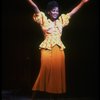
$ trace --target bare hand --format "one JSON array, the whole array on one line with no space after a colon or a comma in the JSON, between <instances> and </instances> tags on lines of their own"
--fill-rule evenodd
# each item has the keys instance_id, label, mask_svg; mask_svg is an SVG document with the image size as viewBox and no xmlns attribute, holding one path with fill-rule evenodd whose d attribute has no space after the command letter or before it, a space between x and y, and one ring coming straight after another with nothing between
<instances>
[{"instance_id":1,"label":"bare hand","mask_svg":"<svg viewBox=\"0 0 100 100\"><path fill-rule=\"evenodd\" d=\"M86 3L90 0L82 0L82 2Z\"/></svg>"}]
</instances>

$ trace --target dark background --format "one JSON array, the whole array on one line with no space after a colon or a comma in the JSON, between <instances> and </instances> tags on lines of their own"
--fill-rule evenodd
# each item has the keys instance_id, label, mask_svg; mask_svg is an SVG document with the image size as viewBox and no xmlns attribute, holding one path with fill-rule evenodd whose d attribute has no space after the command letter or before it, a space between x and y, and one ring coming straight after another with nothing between
<instances>
[{"instance_id":1,"label":"dark background","mask_svg":"<svg viewBox=\"0 0 100 100\"><path fill-rule=\"evenodd\" d=\"M28 4L27 0L2 0L2 53L2 90L6 90L23 91L27 93L31 93L31 89L36 78L37 77L40 66L40 59L39 44L42 42L43 38L42 32L40 28L32 19L33 11L32 7ZM68 91L67 95L72 96L82 96L97 97L99 93L99 6L99 2L96 0L89 0L91 1L86 4L71 18L69 26L65 27L63 31L62 40L66 47L65 51L66 57L66 71ZM68 12L80 2L80 0L58 0L59 3L61 8L61 12ZM47 2L51 0L35 0L36 4L38 5L40 9L44 11L46 7Z\"/></svg>"}]
</instances>

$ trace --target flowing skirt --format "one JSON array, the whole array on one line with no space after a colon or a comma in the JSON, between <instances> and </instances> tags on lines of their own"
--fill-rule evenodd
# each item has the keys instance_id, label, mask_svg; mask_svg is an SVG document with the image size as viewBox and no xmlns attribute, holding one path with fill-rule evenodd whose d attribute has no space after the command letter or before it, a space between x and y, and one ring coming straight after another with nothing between
<instances>
[{"instance_id":1,"label":"flowing skirt","mask_svg":"<svg viewBox=\"0 0 100 100\"><path fill-rule=\"evenodd\" d=\"M65 55L63 50L60 50L60 47L56 45L52 48L52 50L41 49L41 65L39 74L32 89L34 92L34 90L39 91L43 91L51 93L65 93L66 91L66 80L65 75L66 77L65 72Z\"/></svg>"}]
</instances>

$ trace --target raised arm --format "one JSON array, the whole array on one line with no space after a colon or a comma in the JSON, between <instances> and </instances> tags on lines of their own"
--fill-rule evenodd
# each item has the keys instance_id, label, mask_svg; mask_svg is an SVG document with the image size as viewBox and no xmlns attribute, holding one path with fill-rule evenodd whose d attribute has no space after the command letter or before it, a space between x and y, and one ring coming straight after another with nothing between
<instances>
[{"instance_id":1,"label":"raised arm","mask_svg":"<svg viewBox=\"0 0 100 100\"><path fill-rule=\"evenodd\" d=\"M72 10L72 11L68 13L70 16L71 16L77 12L83 5L89 1L90 0L81 0L81 2L73 9Z\"/></svg>"},{"instance_id":2,"label":"raised arm","mask_svg":"<svg viewBox=\"0 0 100 100\"><path fill-rule=\"evenodd\" d=\"M35 13L39 13L40 11L38 7L34 2L35 1L29 0L28 1L31 5L33 8L35 12Z\"/></svg>"}]
</instances>

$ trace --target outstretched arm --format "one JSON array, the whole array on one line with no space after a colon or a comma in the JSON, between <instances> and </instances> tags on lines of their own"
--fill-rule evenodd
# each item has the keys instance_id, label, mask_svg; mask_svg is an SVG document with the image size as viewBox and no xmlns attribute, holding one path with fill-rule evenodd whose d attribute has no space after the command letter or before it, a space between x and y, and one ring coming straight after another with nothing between
<instances>
[{"instance_id":1,"label":"outstretched arm","mask_svg":"<svg viewBox=\"0 0 100 100\"><path fill-rule=\"evenodd\" d=\"M71 12L67 13L71 16L77 12L83 5L89 1L90 0L81 0L81 1Z\"/></svg>"},{"instance_id":2,"label":"outstretched arm","mask_svg":"<svg viewBox=\"0 0 100 100\"><path fill-rule=\"evenodd\" d=\"M35 13L39 13L40 11L38 7L34 2L35 1L29 0L28 1L34 9Z\"/></svg>"}]
</instances>

